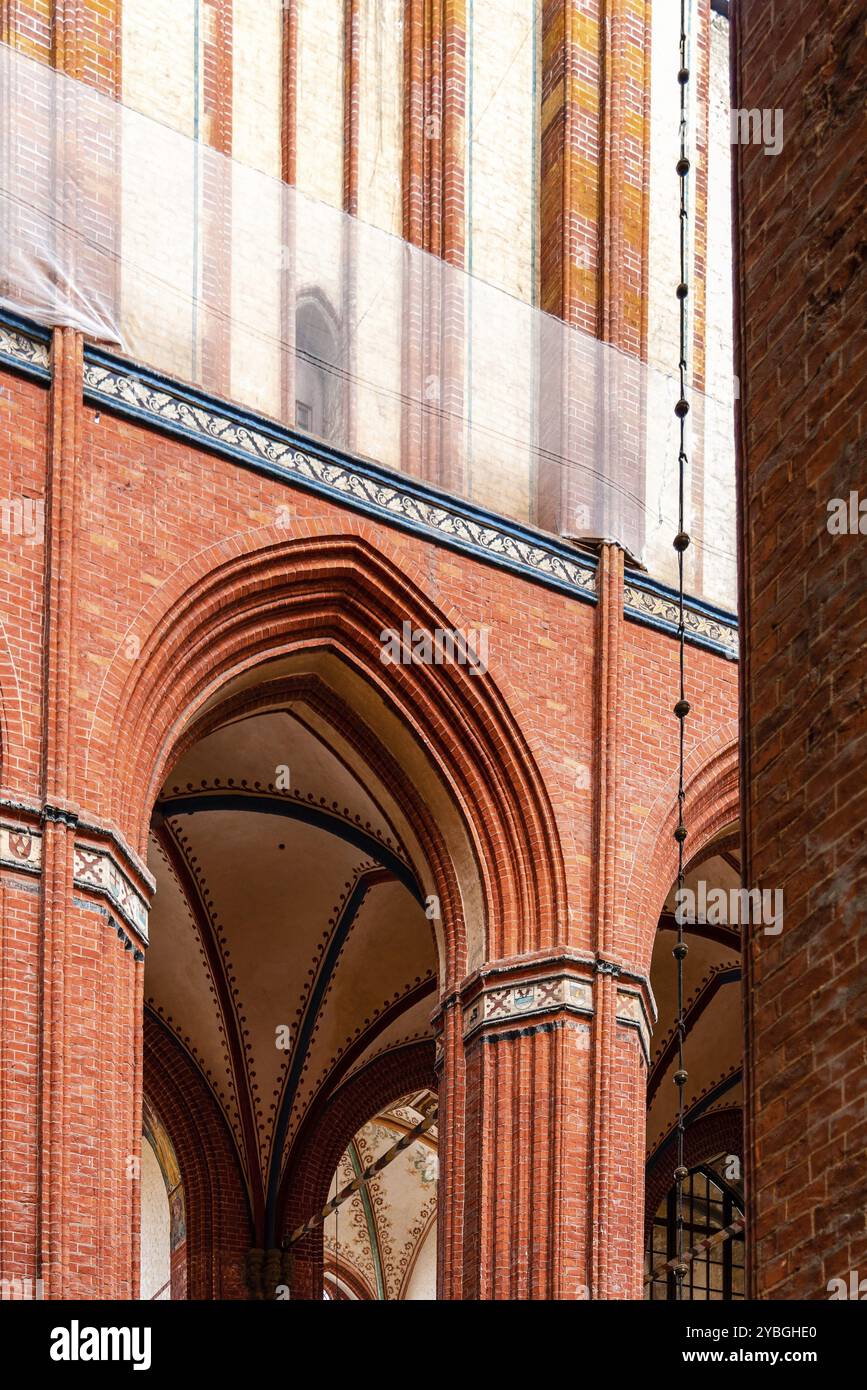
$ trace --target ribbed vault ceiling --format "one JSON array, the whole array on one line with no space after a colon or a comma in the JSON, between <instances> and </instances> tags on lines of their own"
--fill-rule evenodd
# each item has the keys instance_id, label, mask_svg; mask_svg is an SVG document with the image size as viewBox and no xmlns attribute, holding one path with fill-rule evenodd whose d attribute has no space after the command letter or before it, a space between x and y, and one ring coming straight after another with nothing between
<instances>
[{"instance_id":1,"label":"ribbed vault ceiling","mask_svg":"<svg viewBox=\"0 0 867 1390\"><path fill-rule=\"evenodd\" d=\"M236 1143L256 1213L275 1201L281 1168L310 1106L383 1051L430 1035L437 959L432 926L425 915L419 873L386 810L387 794L360 759L352 759L347 731L331 729L303 693L283 700L247 698L210 711L209 727L181 758L162 789L153 820L149 862L157 880L145 983L146 1003L192 1056L219 1101Z\"/></svg>"},{"instance_id":2,"label":"ribbed vault ceiling","mask_svg":"<svg viewBox=\"0 0 867 1390\"><path fill-rule=\"evenodd\" d=\"M395 1300L414 1300L435 1298L437 1181L438 1175L437 1130L435 1126L396 1157L361 1190L356 1192L326 1221L324 1230L326 1287L331 1297ZM431 1093L424 1092L404 1097L368 1122L356 1133L342 1157L331 1188L330 1196L341 1190L423 1119L422 1110Z\"/></svg>"}]
</instances>

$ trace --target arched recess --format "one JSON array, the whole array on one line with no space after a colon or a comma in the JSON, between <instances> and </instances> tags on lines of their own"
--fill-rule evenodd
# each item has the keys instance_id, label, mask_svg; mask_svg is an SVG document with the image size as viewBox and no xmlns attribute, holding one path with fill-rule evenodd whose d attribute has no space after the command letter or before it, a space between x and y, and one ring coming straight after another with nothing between
<instances>
[{"instance_id":1,"label":"arched recess","mask_svg":"<svg viewBox=\"0 0 867 1390\"><path fill-rule=\"evenodd\" d=\"M646 820L635 849L626 895L625 921L634 925L636 931L637 957L643 969L649 972L658 921L663 905L677 874L677 848L673 833L677 824L677 783L672 777L658 796ZM695 862L725 827L739 817L739 757L737 722L733 722L691 751L685 766L685 792L684 821L687 827L686 856L688 862Z\"/></svg>"},{"instance_id":2,"label":"arched recess","mask_svg":"<svg viewBox=\"0 0 867 1390\"><path fill-rule=\"evenodd\" d=\"M360 1279L356 1272L347 1268L342 1261L332 1260L325 1266L324 1279L325 1291L324 1296L331 1301L374 1301L374 1294L364 1281Z\"/></svg>"},{"instance_id":3,"label":"arched recess","mask_svg":"<svg viewBox=\"0 0 867 1390\"><path fill-rule=\"evenodd\" d=\"M285 675L310 668L311 653L331 657L326 680L350 708L354 707L405 771L414 789L413 808L428 862L445 856L453 864L461 901L442 901L441 989L449 988L483 961L551 945L564 912L565 878L556 825L547 792L524 735L491 671L482 676L460 663L384 665L382 632L401 628L463 630L473 626L426 597L424 576L413 577L391 552L380 531L352 517L345 532L288 539L274 526L272 543L244 553L241 538L200 556L177 574L157 611L147 608L129 635L140 635L140 655L131 668L118 660L107 678L92 727L111 740L107 816L144 852L150 814L162 780L190 726L234 682L235 691L255 683L265 662L283 661Z\"/></svg>"},{"instance_id":4,"label":"arched recess","mask_svg":"<svg viewBox=\"0 0 867 1390\"><path fill-rule=\"evenodd\" d=\"M186 1236L186 1205L182 1180L174 1147L163 1122L148 1098L143 1096L143 1130L141 1182L140 1298L180 1300L186 1298L187 1285Z\"/></svg>"},{"instance_id":5,"label":"arched recess","mask_svg":"<svg viewBox=\"0 0 867 1390\"><path fill-rule=\"evenodd\" d=\"M341 334L338 321L325 295L317 287L298 292L295 319L295 423L299 429L323 439L340 442L342 438L346 373L341 364Z\"/></svg>"},{"instance_id":6,"label":"arched recess","mask_svg":"<svg viewBox=\"0 0 867 1390\"><path fill-rule=\"evenodd\" d=\"M744 1143L743 1138L743 1111L739 1106L702 1116L686 1128L684 1142L684 1160L687 1167L692 1168L722 1153L738 1157L743 1172ZM676 1161L676 1136L672 1135L651 1157L646 1167L645 1192L645 1230L647 1230L672 1181L672 1174Z\"/></svg>"},{"instance_id":7,"label":"arched recess","mask_svg":"<svg viewBox=\"0 0 867 1390\"><path fill-rule=\"evenodd\" d=\"M364 1123L410 1090L438 1089L434 1066L434 1043L424 1042L393 1050L377 1058L351 1077L324 1105L310 1112L295 1146L281 1186L281 1231L285 1237L325 1204L335 1169L348 1143ZM321 1300L323 1280L323 1229L321 1225L293 1247L292 1297Z\"/></svg>"},{"instance_id":8,"label":"arched recess","mask_svg":"<svg viewBox=\"0 0 867 1390\"><path fill-rule=\"evenodd\" d=\"M380 527L348 515L335 536L332 518L298 522L298 536L277 525L219 543L188 561L157 591L125 635L123 646L138 651L132 662L122 649L108 669L91 722L85 782L93 803L144 858L153 809L166 792L167 777L197 739L207 741L208 720L300 681L347 747L354 736L360 757L378 771L376 792L389 783L399 831L424 894L440 898L438 987L441 996L453 994L469 971L490 960L550 946L565 915L565 877L556 825L546 788L508 697L508 679L491 664L484 676L457 662L425 665L383 663L383 633L404 628L465 631L472 626L454 609L429 597L430 583ZM451 1250L461 1217L464 1082L462 1052L446 1037L442 1109L441 1248ZM241 1175L249 1172L233 1153L230 1206L249 1201L255 1227L244 1209L248 1247L273 1247L278 1206L273 1181L280 1159L295 1162L295 1132L289 1153L263 1154L264 1223ZM190 1285L196 1289L195 1182L187 1184L190 1209ZM330 1096L342 1087L343 1054L322 1081ZM238 1221L233 1218L232 1268L237 1270L241 1243ZM255 1095L243 1102L252 1153L259 1130L248 1122ZM294 1071L278 1113L298 1099ZM354 1045L347 1027L336 1040L345 1055ZM235 1074L253 1086L240 1049ZM230 1147L224 1116L219 1117L222 1146ZM184 1024L179 1011L169 1008L182 1035ZM226 1241L211 1238L215 1250L226 1250ZM154 922L152 957L160 934ZM333 1066L326 1053L315 1066Z\"/></svg>"},{"instance_id":9,"label":"arched recess","mask_svg":"<svg viewBox=\"0 0 867 1390\"><path fill-rule=\"evenodd\" d=\"M213 1095L191 1059L162 1023L146 1010L144 1024L143 1093L160 1116L175 1150L184 1190L186 1220L186 1297L194 1300L243 1299L247 1296L244 1279L244 1261L253 1241L249 1202L232 1138Z\"/></svg>"},{"instance_id":10,"label":"arched recess","mask_svg":"<svg viewBox=\"0 0 867 1390\"><path fill-rule=\"evenodd\" d=\"M653 1032L647 1088L646 1238L646 1270L659 1266L661 1249L671 1256L674 1172L678 1162L677 1130L681 1114L684 1125L684 1162L690 1171L709 1163L720 1182L741 1181L743 1156L742 1119L743 1033L741 1006L742 926L739 919L740 870L738 825L729 821L699 847L684 867L685 898L678 902L673 882L659 917L651 968L651 986L659 1012ZM698 1179L696 1221L689 1217L692 1244L716 1228L716 1209L705 1206L708 1188ZM714 1289L724 1297L738 1297L732 1252L727 1250L723 1257L724 1279L712 1256ZM698 1269L685 1296L700 1299L711 1275ZM671 1298L673 1283L668 1277L647 1287L650 1298L658 1300L661 1288ZM681 934L687 949L679 971L672 951ZM682 1064L686 1075L681 1086L675 1083L676 1073ZM709 819L713 819L713 799L708 797ZM728 1171L733 1159L736 1173Z\"/></svg>"}]
</instances>

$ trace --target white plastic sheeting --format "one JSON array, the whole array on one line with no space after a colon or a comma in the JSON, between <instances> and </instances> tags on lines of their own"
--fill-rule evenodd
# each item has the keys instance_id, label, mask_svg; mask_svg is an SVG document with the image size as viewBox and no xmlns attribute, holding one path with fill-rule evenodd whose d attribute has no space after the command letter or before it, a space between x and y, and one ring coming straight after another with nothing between
<instances>
[{"instance_id":1,"label":"white plastic sheeting","mask_svg":"<svg viewBox=\"0 0 867 1390\"><path fill-rule=\"evenodd\" d=\"M677 461L676 380L389 235L297 192L0 45L0 304L43 325L69 325L134 359L399 471L420 477L508 517L574 538L613 538L663 580L673 577ZM730 476L732 404L692 394L688 523L696 542L688 554L688 589L727 608L734 608L734 477Z\"/></svg>"},{"instance_id":2,"label":"white plastic sheeting","mask_svg":"<svg viewBox=\"0 0 867 1390\"><path fill-rule=\"evenodd\" d=\"M58 77L56 73L0 44L0 303L40 323L73 327L106 343L121 344L115 283L118 266L119 227L110 199L120 153L120 109L78 84Z\"/></svg>"}]
</instances>

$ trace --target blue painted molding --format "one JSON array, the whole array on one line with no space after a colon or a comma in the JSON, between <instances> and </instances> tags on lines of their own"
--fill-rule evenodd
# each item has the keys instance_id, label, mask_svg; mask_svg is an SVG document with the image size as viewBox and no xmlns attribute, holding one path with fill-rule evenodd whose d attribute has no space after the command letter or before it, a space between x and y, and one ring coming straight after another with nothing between
<instances>
[{"instance_id":1,"label":"blue painted molding","mask_svg":"<svg viewBox=\"0 0 867 1390\"><path fill-rule=\"evenodd\" d=\"M449 494L428 483L392 471L370 460L354 457L164 375L92 346L85 346L84 397L89 403L232 460L237 464L322 497L585 602L597 603L597 559L552 536ZM47 331L0 310L0 362L46 383L50 381L50 345ZM625 582L624 617L676 638L677 634L677 596L674 590L642 574L628 571ZM699 600L686 599L686 641L729 659L738 657L737 616Z\"/></svg>"},{"instance_id":2,"label":"blue painted molding","mask_svg":"<svg viewBox=\"0 0 867 1390\"><path fill-rule=\"evenodd\" d=\"M157 808L166 819L218 811L243 812L270 815L298 821L331 834L351 845L383 867L408 890L421 906L425 907L426 899L411 867L389 846L363 828L335 814L321 805L280 795L274 792L249 790L206 790L162 796L157 803Z\"/></svg>"},{"instance_id":3,"label":"blue painted molding","mask_svg":"<svg viewBox=\"0 0 867 1390\"><path fill-rule=\"evenodd\" d=\"M0 310L0 364L48 386L51 379L50 356L50 335L48 331L6 310Z\"/></svg>"},{"instance_id":4,"label":"blue painted molding","mask_svg":"<svg viewBox=\"0 0 867 1390\"><path fill-rule=\"evenodd\" d=\"M503 519L473 503L452 496L429 484L394 472L371 461L350 456L240 408L215 399L193 387L181 386L156 372L139 368L99 349L86 350L84 395L89 403L159 429L251 468L465 553L591 603L596 601L596 558L522 524Z\"/></svg>"},{"instance_id":5,"label":"blue painted molding","mask_svg":"<svg viewBox=\"0 0 867 1390\"><path fill-rule=\"evenodd\" d=\"M679 614L678 597L677 592L646 575L627 572L624 583L624 616L628 619L656 629L675 638L678 634ZM684 610L686 642L710 650L731 660L738 658L738 623L736 615L699 599L687 597Z\"/></svg>"}]
</instances>

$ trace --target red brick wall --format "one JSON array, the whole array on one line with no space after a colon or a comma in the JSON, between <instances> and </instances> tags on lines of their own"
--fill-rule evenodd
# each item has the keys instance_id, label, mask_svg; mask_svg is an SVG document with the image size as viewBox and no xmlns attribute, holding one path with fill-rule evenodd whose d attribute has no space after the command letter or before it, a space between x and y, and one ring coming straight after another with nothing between
<instances>
[{"instance_id":1,"label":"red brick wall","mask_svg":"<svg viewBox=\"0 0 867 1390\"><path fill-rule=\"evenodd\" d=\"M0 786L15 787L28 796L38 797L41 748L40 704L42 671L42 604L45 573L45 545L4 537L4 598L3 629L0 633L0 696L2 700L2 749L0 753ZM0 380L0 456L3 462L3 498L44 509L46 489L46 459L48 435L48 394L43 386L6 374ZM33 516L43 515L45 510L35 510Z\"/></svg>"},{"instance_id":2,"label":"red brick wall","mask_svg":"<svg viewBox=\"0 0 867 1390\"><path fill-rule=\"evenodd\" d=\"M263 655L331 630L371 661L380 624L349 633L358 608L441 614L455 627L490 626L490 682L482 689L445 673L441 690L400 668L405 716L455 782L478 841L488 895L488 956L517 970L529 951L543 963L562 949L595 953L639 971L648 970L657 913L673 876L671 822L675 780L675 647L670 638L622 621L620 560L608 552L609 580L600 610L284 486L81 403L76 346L61 337L62 378L50 406L44 389L0 372L1 495L45 496L50 478L62 504L49 534L54 560L50 630L62 633L62 646L43 665L44 547L12 549L11 616L0 652L4 785L15 798L43 798L46 764L67 800L112 823L142 851L150 809L148 798L205 669L236 669L258 640ZM440 1280L450 1296L620 1296L637 1291L641 1265L644 1065L635 1031L616 1024L613 976L596 976L597 1023L591 1049L568 1025L463 1047L460 993L467 966L461 924L451 911L442 1021ZM126 1156L137 1151L141 1086L140 970L98 914L71 904L68 832L52 828L51 878L40 911L72 963L66 989L45 975L47 1040L39 1034L39 901L19 875L4 874L3 996L13 1028L0 1044L19 1065L7 1093L0 1179L15 1195L0 1237L15 1272L30 1275L37 1257L36 1111L48 1116L53 1135L46 1163L58 1292L126 1293L135 1286L136 1190L120 1173ZM568 45L552 5L546 14L546 81L559 81L552 41L596 84L593 111L564 113L543 137L543 234L561 258L542 272L574 319L637 351L644 334L640 291L646 226L645 147L625 134L646 115L646 0L564 0L571 18ZM459 0L418 0L407 20L406 233L414 241L460 264L463 241L463 7ZM732 816L731 775L735 668L707 652L690 652L692 850ZM190 1295L240 1296L239 1261L250 1232L216 1117L204 1127L220 1177L217 1191L187 1163ZM578 199L553 207L582 140L607 189L585 229ZM175 1091L156 1097L184 1169L183 1104L195 1082L167 1063ZM285 612L244 627L238 597L286 595ZM435 477L454 482L461 461L440 437L426 441ZM209 1209L225 1235L226 1272L214 1275L205 1232ZM116 32L108 24L104 71L88 57L81 74L116 82ZM443 861L444 902L458 901L435 826L420 825L424 845ZM303 604L303 578L328 572L334 595ZM287 71L286 175L292 174L292 66ZM214 142L228 149L231 108L215 108ZM447 404L461 365L444 354L439 363ZM591 246L590 281L566 268L585 242ZM227 576L215 611L202 590L218 570ZM52 1047L57 1037L80 1040L59 1068ZM141 666L123 653L130 632L141 639ZM91 1163L94 1104L100 1105L98 1155ZM610 17L616 41L606 49L597 26ZM435 61L425 68L420 46L426 29ZM212 643L193 659L193 641L206 629ZM622 115L600 128L601 103ZM436 118L419 143L417 115ZM60 1230L64 1202L79 1222ZM533 1133L534 1163L526 1164L526 1133ZM216 374L222 361L218 339L211 339ZM218 8L228 36L232 6ZM225 95L214 68L209 91ZM295 13L285 9L289 49ZM592 768L592 792L579 775Z\"/></svg>"},{"instance_id":3,"label":"red brick wall","mask_svg":"<svg viewBox=\"0 0 867 1390\"><path fill-rule=\"evenodd\" d=\"M248 1199L230 1131L210 1088L180 1044L150 1012L144 1018L144 1091L159 1113L174 1146L184 1189L187 1231L185 1243L172 1252L172 1296L203 1300L246 1297L244 1270L245 1257L253 1242Z\"/></svg>"},{"instance_id":4,"label":"red brick wall","mask_svg":"<svg viewBox=\"0 0 867 1390\"><path fill-rule=\"evenodd\" d=\"M827 533L828 501L864 488L864 325L867 308L862 196L867 178L863 117L867 80L867 32L860 0L834 0L818 8L807 0L781 5L737 4L737 107L784 111L783 152L767 157L759 146L738 147L742 538L743 554L745 781L745 882L784 891L785 920L781 936L753 936L747 954L747 1157L750 1280L754 1297L827 1298L827 1281L867 1267L864 1083L865 971L864 896L867 885L867 784L863 775L867 622L867 537Z\"/></svg>"},{"instance_id":5,"label":"red brick wall","mask_svg":"<svg viewBox=\"0 0 867 1390\"><path fill-rule=\"evenodd\" d=\"M119 90L120 32L120 0L0 0L0 41L9 43L29 56L40 59L108 94L114 94Z\"/></svg>"},{"instance_id":6,"label":"red brick wall","mask_svg":"<svg viewBox=\"0 0 867 1390\"><path fill-rule=\"evenodd\" d=\"M39 1040L35 966L39 956L39 885L26 876L1 873L0 878L0 1063L6 1092L0 1136L0 1209L5 1215L2 1224L2 1277L37 1278L37 1185L36 1162L39 1108ZM4 605L0 652L0 784L9 794L13 788L38 805L41 749L42 618L45 546L4 537ZM5 376L0 384L0 457L4 460L3 498L28 499L44 506L47 439L47 394L45 389L22 379Z\"/></svg>"},{"instance_id":7,"label":"red brick wall","mask_svg":"<svg viewBox=\"0 0 867 1390\"><path fill-rule=\"evenodd\" d=\"M592 607L287 487L136 424L82 407L71 680L69 796L90 814L113 822L141 850L160 728L184 713L186 619L178 611L170 643L151 653L147 643L173 605L191 600L202 576L234 565L246 590L259 555L264 603L278 581L303 587L306 567L318 561L284 549L342 535L360 549L348 552L354 599L389 574L393 605L416 603L415 592L457 626L490 625L490 674L500 694L491 704L491 686L471 698L467 677L457 707L466 728L451 726L418 681L417 668L399 668L405 705L458 779L490 866L489 955L493 961L535 950L543 961L562 947L593 952L597 938L590 875L593 853L590 793L575 775L579 764L595 767L594 672L597 617ZM590 1284L588 1231L591 1053L563 1030L478 1046L465 1062L459 1014L450 1008L445 1025L446 1061L441 1078L444 1242L449 1253L444 1285L491 1296L561 1294ZM670 710L675 670L675 644L663 635L627 622L622 627L623 678L617 756L623 786L612 858L611 954L629 967L647 969L658 907L672 880L666 826L674 791L676 744ZM614 1295L634 1289L640 1263L644 1070L635 1033L617 1026L611 1036L608 1110L608 1275ZM8 874L5 894L30 916L4 940L3 968L21 1012L12 1044L26 1065L8 1103L22 1122L4 1134L21 1194L34 1183L28 1125L38 1073L35 1047L37 939L30 899ZM21 546L20 622L7 624L6 670L17 672L27 719L15 721L14 685L4 680L7 779L13 793L38 794L40 669L32 625L40 558ZM696 649L688 654L697 715L691 722L691 767L706 810L698 838L733 813L729 793L714 760L731 756L735 670L729 662ZM121 993L133 969L129 953L99 944L105 923L90 912L71 915L68 940L81 943L85 1017L98 995L102 1034L121 1029L129 1053L139 1005ZM36 493L44 486L47 398L44 389L4 372L4 495L26 480ZM127 1085L115 1065L117 1124L99 1161L115 1163L136 1113L134 1076ZM297 598L287 599L284 636L271 624L271 642L301 641L321 620ZM509 1256L486 1268L471 1243L475 1220ZM20 1266L33 1256L34 1227L18 1220L12 1242ZM530 1178L521 1141L533 1116L541 1159ZM442 988L459 987L467 966L457 943ZM189 623L235 622L229 597L208 617L198 608ZM223 654L230 664L243 657L247 638L240 626ZM166 700L145 697L150 677L150 662L166 682ZM490 738L481 781L465 751ZM122 1188L105 1213L104 1239L122 1214ZM123 656L129 632L143 639L140 664ZM84 1210L104 1198L73 1185L68 1189ZM71 1099L91 1085L73 1069L66 1074ZM151 718L154 734L132 735L138 716ZM278 509L289 504L289 525L277 526ZM376 632L359 647L376 657ZM342 568L327 560L339 594ZM113 1006L101 997L109 979ZM470 1202L465 1244L464 1199Z\"/></svg>"},{"instance_id":8,"label":"red brick wall","mask_svg":"<svg viewBox=\"0 0 867 1390\"><path fill-rule=\"evenodd\" d=\"M432 1043L420 1043L392 1050L361 1069L304 1122L283 1185L285 1209L280 1222L280 1238L291 1235L293 1230L322 1208L328 1198L331 1182L341 1157L355 1133L377 1113L410 1092L424 1088L436 1090L437 1082L434 1070L434 1049ZM292 1298L321 1300L323 1275L323 1229L322 1225L293 1247Z\"/></svg>"},{"instance_id":9,"label":"red brick wall","mask_svg":"<svg viewBox=\"0 0 867 1390\"><path fill-rule=\"evenodd\" d=\"M38 1013L36 1008L34 967L39 953L38 890L35 882L2 872L0 880L0 1050L5 1095L0 1128L0 1278L28 1280L38 1277L37 1248L37 1178L35 1157L38 1143L39 1085Z\"/></svg>"},{"instance_id":10,"label":"red brick wall","mask_svg":"<svg viewBox=\"0 0 867 1390\"><path fill-rule=\"evenodd\" d=\"M539 1026L514 1027L480 1037L467 1048L467 1125L462 1280L454 1296L473 1299L573 1299L587 1297L589 1243L588 1220L590 1055L586 1031L570 1019L555 1019Z\"/></svg>"}]
</instances>

